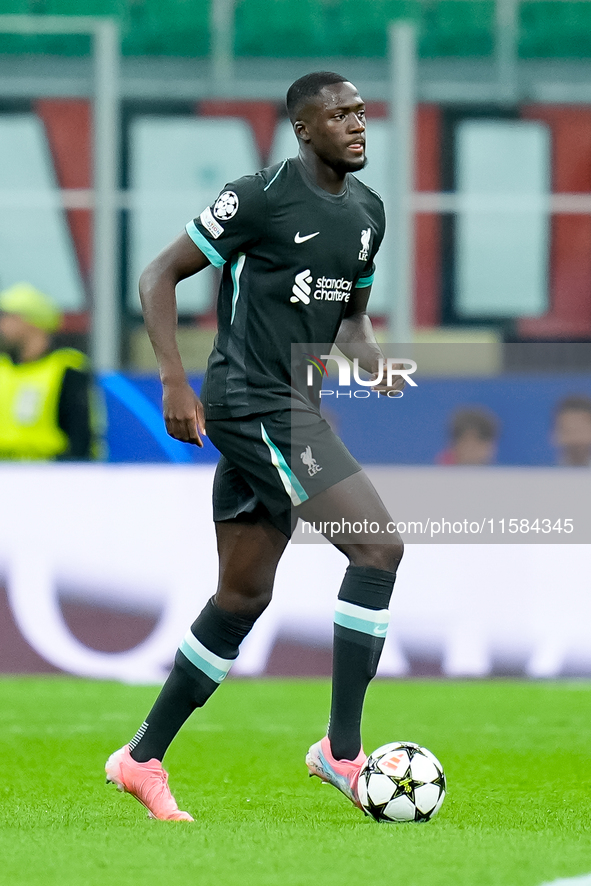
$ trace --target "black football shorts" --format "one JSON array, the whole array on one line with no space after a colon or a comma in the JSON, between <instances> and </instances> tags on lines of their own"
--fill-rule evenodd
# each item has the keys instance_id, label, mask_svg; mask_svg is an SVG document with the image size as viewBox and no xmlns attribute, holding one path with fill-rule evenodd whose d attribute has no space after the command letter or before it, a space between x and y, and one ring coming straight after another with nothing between
<instances>
[{"instance_id":1,"label":"black football shorts","mask_svg":"<svg viewBox=\"0 0 591 886\"><path fill-rule=\"evenodd\" d=\"M263 516L290 538L297 522L299 505L360 470L360 466L328 424L318 413L304 409L286 409L278 411L238 418L207 420L207 435L222 455L215 474L213 490L213 517L216 522L235 520L255 522Z\"/></svg>"}]
</instances>

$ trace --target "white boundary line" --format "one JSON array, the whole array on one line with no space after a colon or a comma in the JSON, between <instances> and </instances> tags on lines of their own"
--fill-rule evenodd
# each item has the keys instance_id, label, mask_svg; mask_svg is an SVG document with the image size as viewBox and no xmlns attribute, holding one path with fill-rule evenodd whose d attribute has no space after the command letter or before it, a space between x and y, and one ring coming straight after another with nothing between
<instances>
[{"instance_id":1,"label":"white boundary line","mask_svg":"<svg viewBox=\"0 0 591 886\"><path fill-rule=\"evenodd\" d=\"M591 886L591 874L586 874L570 878L563 878L553 881L549 881L545 883L541 884L541 886Z\"/></svg>"}]
</instances>

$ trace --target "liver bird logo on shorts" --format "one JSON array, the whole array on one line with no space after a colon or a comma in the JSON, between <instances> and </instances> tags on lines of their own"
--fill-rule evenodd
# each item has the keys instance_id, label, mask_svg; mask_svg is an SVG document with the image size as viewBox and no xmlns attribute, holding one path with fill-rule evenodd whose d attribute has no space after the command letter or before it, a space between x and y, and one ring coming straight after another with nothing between
<instances>
[{"instance_id":1,"label":"liver bird logo on shorts","mask_svg":"<svg viewBox=\"0 0 591 886\"><path fill-rule=\"evenodd\" d=\"M304 451L300 454L301 459L308 469L308 473L310 477L312 477L323 469L319 466L312 454L311 446L310 448L309 444Z\"/></svg>"}]
</instances>

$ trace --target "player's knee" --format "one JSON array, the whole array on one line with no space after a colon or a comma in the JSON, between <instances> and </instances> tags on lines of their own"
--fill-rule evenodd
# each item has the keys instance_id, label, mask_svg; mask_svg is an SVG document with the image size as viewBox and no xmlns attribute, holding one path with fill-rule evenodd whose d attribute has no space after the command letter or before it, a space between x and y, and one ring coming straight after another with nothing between
<instances>
[{"instance_id":1,"label":"player's knee","mask_svg":"<svg viewBox=\"0 0 591 886\"><path fill-rule=\"evenodd\" d=\"M249 593L243 595L244 606L250 608L250 612L259 616L264 612L271 602L273 589L272 586L268 587L259 587L257 588L251 588Z\"/></svg>"},{"instance_id":2,"label":"player's knee","mask_svg":"<svg viewBox=\"0 0 591 886\"><path fill-rule=\"evenodd\" d=\"M396 571L402 559L404 552L404 543L401 537L397 534L390 547L389 556L394 567L391 571Z\"/></svg>"},{"instance_id":3,"label":"player's knee","mask_svg":"<svg viewBox=\"0 0 591 886\"><path fill-rule=\"evenodd\" d=\"M233 585L221 582L216 593L216 601L223 608L233 612L238 615L257 618L263 613L270 603L272 598L273 586L266 583L261 583L245 580L239 584Z\"/></svg>"},{"instance_id":4,"label":"player's knee","mask_svg":"<svg viewBox=\"0 0 591 886\"><path fill-rule=\"evenodd\" d=\"M395 573L403 556L404 548L404 544L401 538L398 536L387 544L373 545L358 545L350 558L352 564L358 566L367 566L386 571Z\"/></svg>"},{"instance_id":5,"label":"player's knee","mask_svg":"<svg viewBox=\"0 0 591 886\"><path fill-rule=\"evenodd\" d=\"M404 546L402 540L398 540L387 544L375 546L375 550L372 553L373 562L372 564L376 568L391 572L396 572L403 555Z\"/></svg>"},{"instance_id":6,"label":"player's knee","mask_svg":"<svg viewBox=\"0 0 591 886\"><path fill-rule=\"evenodd\" d=\"M258 619L266 609L271 601L271 594L266 595L259 595L255 597L251 596L242 598L240 612L244 616Z\"/></svg>"}]
</instances>

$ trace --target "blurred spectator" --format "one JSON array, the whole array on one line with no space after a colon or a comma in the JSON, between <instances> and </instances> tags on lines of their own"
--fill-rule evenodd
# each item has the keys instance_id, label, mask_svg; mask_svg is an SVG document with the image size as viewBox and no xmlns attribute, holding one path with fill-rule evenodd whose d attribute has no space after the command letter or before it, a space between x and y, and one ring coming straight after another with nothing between
<instances>
[{"instance_id":1,"label":"blurred spectator","mask_svg":"<svg viewBox=\"0 0 591 886\"><path fill-rule=\"evenodd\" d=\"M490 411L482 407L471 407L457 410L452 416L449 428L450 442L449 447L437 456L437 463L447 465L488 465L494 462L496 456L499 427L498 418Z\"/></svg>"},{"instance_id":2,"label":"blurred spectator","mask_svg":"<svg viewBox=\"0 0 591 886\"><path fill-rule=\"evenodd\" d=\"M0 293L0 460L87 460L94 456L91 401L92 387L88 361L84 354L72 348L52 349L52 335L61 325L61 313L49 298L28 283L18 283Z\"/></svg>"},{"instance_id":3,"label":"blurred spectator","mask_svg":"<svg viewBox=\"0 0 591 886\"><path fill-rule=\"evenodd\" d=\"M591 466L591 398L585 395L570 395L559 402L555 410L552 437L552 441L558 452L558 461L559 465L576 466Z\"/></svg>"}]
</instances>

